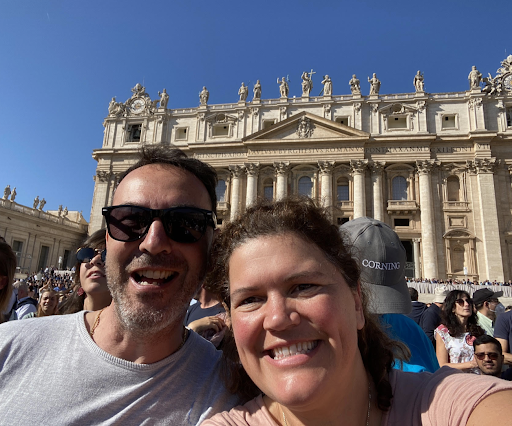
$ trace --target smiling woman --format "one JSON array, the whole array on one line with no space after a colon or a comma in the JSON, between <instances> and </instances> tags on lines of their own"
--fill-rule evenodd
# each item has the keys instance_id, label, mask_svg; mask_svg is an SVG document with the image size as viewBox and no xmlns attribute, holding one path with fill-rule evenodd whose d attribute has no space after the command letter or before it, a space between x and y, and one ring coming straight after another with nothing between
<instances>
[{"instance_id":1,"label":"smiling woman","mask_svg":"<svg viewBox=\"0 0 512 426\"><path fill-rule=\"evenodd\" d=\"M233 339L225 346L226 375L230 389L255 398L244 406L222 413L203 423L207 425L290 425L342 424L375 426L401 424L413 425L470 424L479 414L479 408L472 413L472 409L480 399L511 397L512 393L496 393L511 386L490 378L475 383L478 378L460 374L447 380L456 371L446 368L435 374L412 374L390 369L394 356L406 358L407 349L387 337L367 311L366 295L360 289L358 268L338 230L329 220L329 216L309 199L287 199L275 203L261 201L236 220L226 225L217 244L217 261L213 274L219 294L229 310ZM478 390L470 397L448 401L440 395L456 395L461 386L471 386Z\"/></svg>"}]
</instances>

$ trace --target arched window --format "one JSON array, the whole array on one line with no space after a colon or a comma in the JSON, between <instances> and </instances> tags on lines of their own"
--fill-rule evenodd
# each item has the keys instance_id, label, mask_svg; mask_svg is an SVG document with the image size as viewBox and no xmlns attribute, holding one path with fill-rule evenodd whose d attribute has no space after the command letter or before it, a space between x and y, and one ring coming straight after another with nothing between
<instances>
[{"instance_id":1,"label":"arched window","mask_svg":"<svg viewBox=\"0 0 512 426\"><path fill-rule=\"evenodd\" d=\"M392 179L392 190L393 200L407 200L407 181L404 177L400 176L398 176Z\"/></svg>"},{"instance_id":2,"label":"arched window","mask_svg":"<svg viewBox=\"0 0 512 426\"><path fill-rule=\"evenodd\" d=\"M298 184L298 191L299 195L307 196L310 197L312 196L312 192L313 184L311 178L306 176L304 176L299 179Z\"/></svg>"},{"instance_id":3,"label":"arched window","mask_svg":"<svg viewBox=\"0 0 512 426\"><path fill-rule=\"evenodd\" d=\"M345 178L339 178L337 181L337 201L347 201L350 199L349 192L349 184L347 179Z\"/></svg>"},{"instance_id":4,"label":"arched window","mask_svg":"<svg viewBox=\"0 0 512 426\"><path fill-rule=\"evenodd\" d=\"M226 184L224 180L218 180L217 186L216 187L216 191L217 201L220 202L225 202Z\"/></svg>"},{"instance_id":5,"label":"arched window","mask_svg":"<svg viewBox=\"0 0 512 426\"><path fill-rule=\"evenodd\" d=\"M273 180L269 178L267 178L263 183L264 194L264 198L268 200L273 200Z\"/></svg>"},{"instance_id":6,"label":"arched window","mask_svg":"<svg viewBox=\"0 0 512 426\"><path fill-rule=\"evenodd\" d=\"M459 178L456 176L450 176L447 180L447 191L448 201L460 201L460 185Z\"/></svg>"}]
</instances>

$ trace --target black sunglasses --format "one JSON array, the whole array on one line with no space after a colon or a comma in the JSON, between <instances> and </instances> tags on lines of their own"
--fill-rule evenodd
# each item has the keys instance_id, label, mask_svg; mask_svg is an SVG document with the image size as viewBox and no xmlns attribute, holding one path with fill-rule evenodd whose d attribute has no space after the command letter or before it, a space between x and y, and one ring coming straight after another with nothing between
<instances>
[{"instance_id":1,"label":"black sunglasses","mask_svg":"<svg viewBox=\"0 0 512 426\"><path fill-rule=\"evenodd\" d=\"M100 254L102 262L105 262L106 254L106 249L100 250L87 247L84 247L79 249L76 254L77 261L81 263L87 263L91 262L93 258Z\"/></svg>"},{"instance_id":2,"label":"black sunglasses","mask_svg":"<svg viewBox=\"0 0 512 426\"><path fill-rule=\"evenodd\" d=\"M486 355L492 360L497 360L499 356L499 354L495 352L490 352L486 353L482 352L480 353L476 353L474 354L478 360L484 360Z\"/></svg>"},{"instance_id":3,"label":"black sunglasses","mask_svg":"<svg viewBox=\"0 0 512 426\"><path fill-rule=\"evenodd\" d=\"M466 299L458 298L460 299L456 299L455 301L459 306L463 307L465 304L466 301L470 307L473 303L471 299Z\"/></svg>"},{"instance_id":4,"label":"black sunglasses","mask_svg":"<svg viewBox=\"0 0 512 426\"><path fill-rule=\"evenodd\" d=\"M217 224L215 212L192 207L177 207L156 210L144 207L131 205L120 205L118 206L103 207L102 213L106 221L109 236L115 240L125 242L132 242L144 238L155 218L160 218L164 227L166 234L171 240L181 243L193 243L198 241L206 232L208 225L215 229Z\"/></svg>"}]
</instances>

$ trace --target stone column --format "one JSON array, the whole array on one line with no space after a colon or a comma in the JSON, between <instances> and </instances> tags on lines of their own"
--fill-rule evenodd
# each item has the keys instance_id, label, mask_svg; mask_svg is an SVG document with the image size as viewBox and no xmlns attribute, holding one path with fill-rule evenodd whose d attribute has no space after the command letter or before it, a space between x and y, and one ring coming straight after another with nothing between
<instances>
[{"instance_id":1,"label":"stone column","mask_svg":"<svg viewBox=\"0 0 512 426\"><path fill-rule=\"evenodd\" d=\"M482 229L482 244L484 248L485 258L485 268L480 268L480 277L492 279L499 281L504 281L503 257L498 219L498 212L496 203L497 199L494 182L494 173L497 163L495 158L486 158L482 159L475 159L473 163L468 164L470 172L478 174L477 176L480 216L480 222Z\"/></svg>"},{"instance_id":2,"label":"stone column","mask_svg":"<svg viewBox=\"0 0 512 426\"><path fill-rule=\"evenodd\" d=\"M365 216L366 214L365 186L365 171L367 167L368 160L350 160L350 166L352 170L354 186L354 219Z\"/></svg>"},{"instance_id":3,"label":"stone column","mask_svg":"<svg viewBox=\"0 0 512 426\"><path fill-rule=\"evenodd\" d=\"M89 229L88 231L90 234L98 230L104 226L104 222L102 214L102 207L111 205L111 200L109 194L113 193L112 188L113 183L112 179L113 174L109 171L98 170L94 177L95 183L93 198L92 209L90 218Z\"/></svg>"},{"instance_id":4,"label":"stone column","mask_svg":"<svg viewBox=\"0 0 512 426\"><path fill-rule=\"evenodd\" d=\"M234 220L239 213L240 203L240 178L244 170L244 166L234 165L230 165L229 169L231 172L232 181L231 196L230 198L231 202L230 204L231 208L230 216L230 220Z\"/></svg>"},{"instance_id":5,"label":"stone column","mask_svg":"<svg viewBox=\"0 0 512 426\"><path fill-rule=\"evenodd\" d=\"M287 196L287 176L290 166L290 162L274 162L273 165L276 171L277 178L276 199L279 200Z\"/></svg>"},{"instance_id":6,"label":"stone column","mask_svg":"<svg viewBox=\"0 0 512 426\"><path fill-rule=\"evenodd\" d=\"M373 218L380 221L384 221L384 207L382 193L382 173L385 163L386 162L379 162L375 161L370 164L371 175L373 192Z\"/></svg>"},{"instance_id":7,"label":"stone column","mask_svg":"<svg viewBox=\"0 0 512 426\"><path fill-rule=\"evenodd\" d=\"M416 160L419 177L420 206L422 249L422 274L423 278L439 278L438 272L437 257L433 203L431 187L431 171L439 162L432 160Z\"/></svg>"},{"instance_id":8,"label":"stone column","mask_svg":"<svg viewBox=\"0 0 512 426\"><path fill-rule=\"evenodd\" d=\"M258 172L259 174L259 163L244 163L247 176L247 183L246 202L246 206L249 206L255 202L257 198Z\"/></svg>"},{"instance_id":9,"label":"stone column","mask_svg":"<svg viewBox=\"0 0 512 426\"><path fill-rule=\"evenodd\" d=\"M420 278L422 277L420 267L420 239L418 238L414 238L412 239L413 243L413 250L414 262L415 274L415 278Z\"/></svg>"},{"instance_id":10,"label":"stone column","mask_svg":"<svg viewBox=\"0 0 512 426\"><path fill-rule=\"evenodd\" d=\"M332 177L332 173L335 163L334 161L318 161L318 165L320 170L321 188L321 205L325 207L329 207L333 205Z\"/></svg>"}]
</instances>

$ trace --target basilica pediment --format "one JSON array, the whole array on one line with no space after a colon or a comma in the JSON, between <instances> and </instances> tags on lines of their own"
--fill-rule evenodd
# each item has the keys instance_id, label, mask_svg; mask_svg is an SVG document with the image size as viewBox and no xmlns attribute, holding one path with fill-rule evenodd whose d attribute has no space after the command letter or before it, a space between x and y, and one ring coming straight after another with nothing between
<instances>
[{"instance_id":1,"label":"basilica pediment","mask_svg":"<svg viewBox=\"0 0 512 426\"><path fill-rule=\"evenodd\" d=\"M250 135L243 139L244 142L266 142L274 140L287 141L296 141L300 142L348 139L364 140L369 139L370 134L366 132L341 124L307 112L301 112L273 125L269 128L261 130Z\"/></svg>"}]
</instances>

